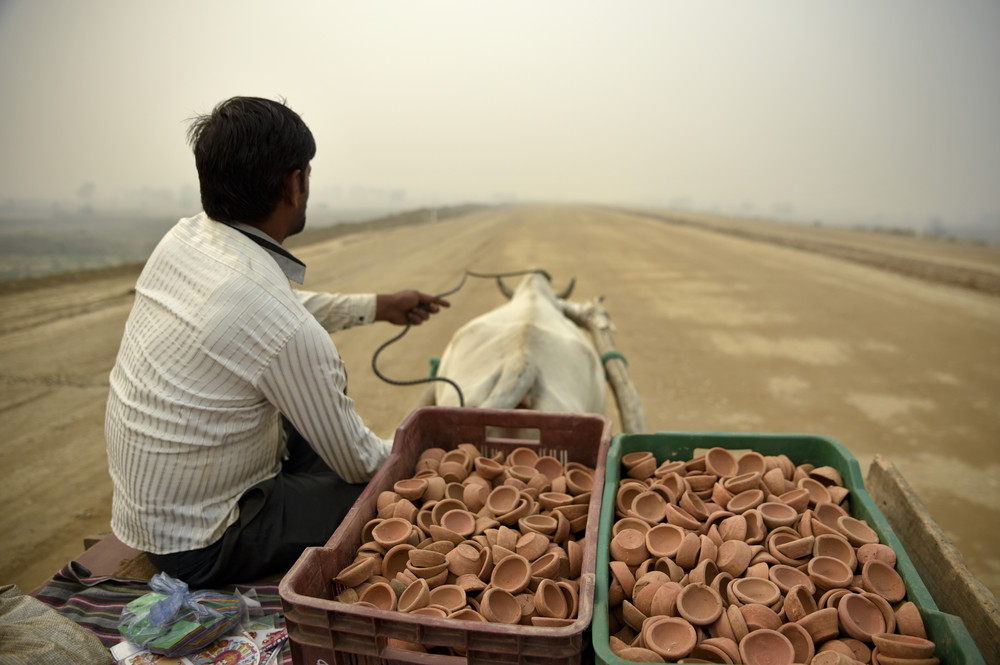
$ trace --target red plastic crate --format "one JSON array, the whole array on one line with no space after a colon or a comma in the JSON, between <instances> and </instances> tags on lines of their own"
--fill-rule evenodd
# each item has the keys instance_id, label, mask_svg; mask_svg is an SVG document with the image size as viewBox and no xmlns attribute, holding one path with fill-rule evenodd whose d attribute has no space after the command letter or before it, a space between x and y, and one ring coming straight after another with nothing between
<instances>
[{"instance_id":1,"label":"red plastic crate","mask_svg":"<svg viewBox=\"0 0 1000 665\"><path fill-rule=\"evenodd\" d=\"M392 455L376 474L325 547L308 548L281 582L279 589L295 665L381 663L513 664L578 665L590 651L589 633L593 612L598 530L607 453L611 435L611 423L605 416L527 411L440 407L415 409L396 431ZM595 482L590 501L585 538L577 620L570 626L558 628L468 622L385 611L335 601L333 578L354 560L364 525L377 514L377 496L399 480L412 476L417 458L423 450L432 447L451 449L462 443L474 443L487 455L524 446L533 448L540 455L551 455L565 463L576 462L595 468ZM454 649L465 656L419 653L386 646L389 639Z\"/></svg>"}]
</instances>

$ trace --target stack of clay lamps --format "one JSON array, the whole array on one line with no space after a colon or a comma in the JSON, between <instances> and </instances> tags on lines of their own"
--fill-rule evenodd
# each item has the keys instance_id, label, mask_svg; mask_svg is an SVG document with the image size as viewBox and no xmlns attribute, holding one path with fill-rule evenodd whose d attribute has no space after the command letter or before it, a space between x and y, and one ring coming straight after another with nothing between
<instances>
[{"instance_id":1,"label":"stack of clay lamps","mask_svg":"<svg viewBox=\"0 0 1000 665\"><path fill-rule=\"evenodd\" d=\"M594 470L578 463L565 464L524 447L486 457L473 444L463 443L452 449L426 448L417 459L414 476L399 481L377 497L377 516L365 525L356 558L334 578L334 591L337 601L439 618L547 627L571 626L578 618L579 584ZM420 645L399 643L395 645L420 650Z\"/></svg>"},{"instance_id":2,"label":"stack of clay lamps","mask_svg":"<svg viewBox=\"0 0 1000 665\"><path fill-rule=\"evenodd\" d=\"M786 455L766 456L750 451L738 456L717 446L694 460L657 462L652 452L633 452L623 456L610 544L609 590L611 650L621 658L639 662L695 662L782 665L935 665L934 644L928 640L917 606L906 600L904 582L895 567L896 554L866 522L849 516L849 493L836 469L828 466L794 465Z\"/></svg>"}]
</instances>

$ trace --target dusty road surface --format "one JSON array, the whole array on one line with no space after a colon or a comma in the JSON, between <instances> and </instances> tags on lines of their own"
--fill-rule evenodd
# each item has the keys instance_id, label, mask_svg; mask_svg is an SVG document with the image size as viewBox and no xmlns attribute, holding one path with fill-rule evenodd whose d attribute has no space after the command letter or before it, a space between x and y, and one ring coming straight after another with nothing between
<instances>
[{"instance_id":1,"label":"dusty road surface","mask_svg":"<svg viewBox=\"0 0 1000 665\"><path fill-rule=\"evenodd\" d=\"M545 267L559 288L576 276L575 300L602 296L617 330L613 335L642 397L650 429L819 433L843 442L867 469L875 453L890 457L964 555L973 573L997 595L1000 589L1000 385L1000 296L989 287L1000 277L1000 250L866 233L689 216L682 219L581 206L487 208L465 216L375 231L362 231L294 249L308 265L306 289L354 292L415 288L440 293L456 286L465 268L485 272ZM111 497L102 432L107 382L131 300L136 271L122 270L33 285L1 285L0 296L0 404L4 436L0 452L0 534L0 582L33 589L82 549L83 536L108 530ZM419 398L423 388L390 386L372 374L372 353L400 329L381 324L333 336L349 368L349 392L365 420L387 438ZM439 356L452 333L469 319L504 302L493 282L473 279L451 297L452 307L381 354L378 367L393 379L426 377L429 357ZM607 412L618 423L613 400Z\"/></svg>"}]
</instances>

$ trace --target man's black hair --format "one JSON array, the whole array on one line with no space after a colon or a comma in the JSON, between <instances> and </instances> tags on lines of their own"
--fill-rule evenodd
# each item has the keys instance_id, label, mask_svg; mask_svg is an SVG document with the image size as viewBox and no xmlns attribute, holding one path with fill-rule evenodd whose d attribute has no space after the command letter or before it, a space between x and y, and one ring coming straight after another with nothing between
<instances>
[{"instance_id":1,"label":"man's black hair","mask_svg":"<svg viewBox=\"0 0 1000 665\"><path fill-rule=\"evenodd\" d=\"M202 206L211 218L221 222L257 223L267 218L276 208L281 196L285 176L296 170L305 170L317 151L314 138L300 116L283 103L255 97L235 97L219 103L211 113L194 118L188 130L188 140L193 149L200 183Z\"/></svg>"}]
</instances>

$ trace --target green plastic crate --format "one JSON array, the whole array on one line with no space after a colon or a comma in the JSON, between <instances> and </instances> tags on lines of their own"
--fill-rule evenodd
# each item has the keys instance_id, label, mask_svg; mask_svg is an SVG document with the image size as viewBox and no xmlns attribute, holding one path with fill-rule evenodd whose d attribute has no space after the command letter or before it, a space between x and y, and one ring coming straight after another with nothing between
<instances>
[{"instance_id":1,"label":"green plastic crate","mask_svg":"<svg viewBox=\"0 0 1000 665\"><path fill-rule=\"evenodd\" d=\"M595 600L592 629L592 637L596 662L606 665L630 665L631 661L621 659L610 650L608 593L609 579L609 547L611 530L615 519L615 500L623 455L639 451L652 451L660 463L669 460L687 461L715 446L733 450L752 450L766 456L784 454L795 464L810 463L816 466L832 466L842 474L844 486L850 490L849 502L852 515L867 522L879 535L881 542L891 546L897 554L897 568L907 587L907 599L915 603L921 612L929 638L937 644L936 655L943 665L984 665L984 660L960 617L941 612L920 577L900 542L864 487L863 476L858 462L842 443L828 437L804 434L729 433L709 432L661 432L654 434L619 434L614 437L609 448L598 537Z\"/></svg>"}]
</instances>

